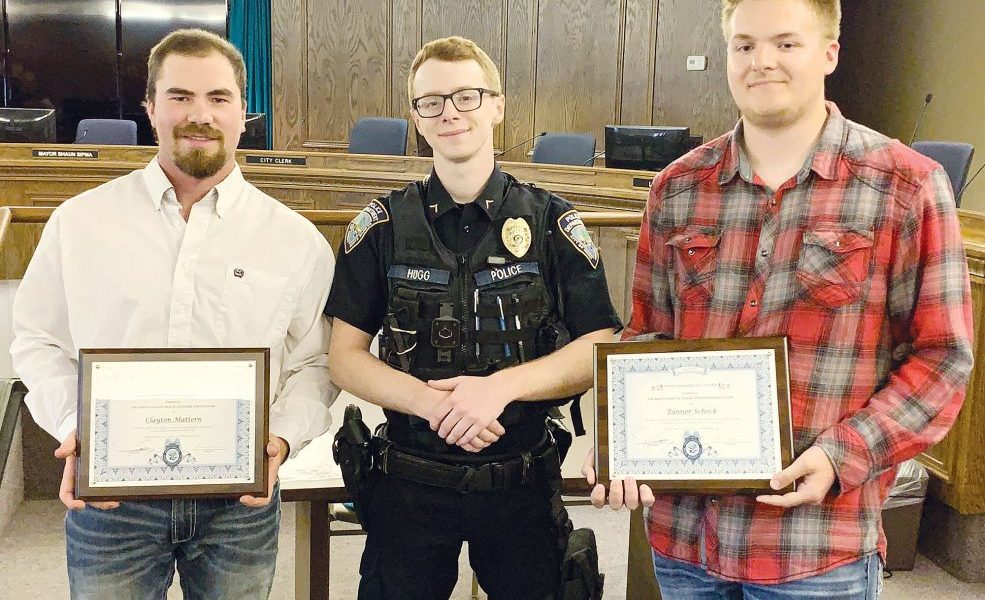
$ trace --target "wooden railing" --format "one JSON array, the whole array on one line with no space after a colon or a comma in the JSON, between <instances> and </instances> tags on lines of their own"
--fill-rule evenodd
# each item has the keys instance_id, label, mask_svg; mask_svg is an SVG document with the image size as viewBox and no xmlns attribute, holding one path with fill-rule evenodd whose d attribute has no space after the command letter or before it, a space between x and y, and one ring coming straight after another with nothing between
<instances>
[{"instance_id":1,"label":"wooden railing","mask_svg":"<svg viewBox=\"0 0 985 600\"><path fill-rule=\"evenodd\" d=\"M0 481L2 481L14 436L16 426L26 389L19 380L11 379L1 379L0 384ZM2 235L2 225L0 225L0 235Z\"/></svg>"},{"instance_id":2,"label":"wooden railing","mask_svg":"<svg viewBox=\"0 0 985 600\"><path fill-rule=\"evenodd\" d=\"M55 209L50 207L0 206L0 255L9 250L6 245L8 234L14 224L45 224ZM638 228L642 217L642 213L625 211L583 211L581 215L586 227L623 227ZM343 209L331 210L313 210L304 209L296 211L317 226L346 226L360 211ZM18 279L21 273L5 273L5 279Z\"/></svg>"}]
</instances>

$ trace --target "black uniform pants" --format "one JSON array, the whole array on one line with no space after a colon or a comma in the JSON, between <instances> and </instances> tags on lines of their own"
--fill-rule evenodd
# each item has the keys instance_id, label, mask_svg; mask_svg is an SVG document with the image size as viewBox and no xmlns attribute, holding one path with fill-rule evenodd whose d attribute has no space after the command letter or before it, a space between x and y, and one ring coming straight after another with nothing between
<instances>
[{"instance_id":1,"label":"black uniform pants","mask_svg":"<svg viewBox=\"0 0 985 600\"><path fill-rule=\"evenodd\" d=\"M390 475L380 475L366 502L371 524L360 568L361 577L358 599L366 600L440 600L449 598L458 580L458 561L463 540L468 542L469 560L481 586L492 600L538 600L553 599L558 585L561 557L557 548L558 537L550 509L550 491L547 481L536 482L508 491L476 492L464 494L448 489L429 486Z\"/></svg>"}]
</instances>

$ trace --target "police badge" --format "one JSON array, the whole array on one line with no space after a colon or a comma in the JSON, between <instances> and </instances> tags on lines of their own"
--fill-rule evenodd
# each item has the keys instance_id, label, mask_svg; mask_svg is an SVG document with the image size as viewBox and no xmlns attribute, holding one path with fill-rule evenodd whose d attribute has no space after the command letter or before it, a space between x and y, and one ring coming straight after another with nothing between
<instances>
[{"instance_id":1,"label":"police badge","mask_svg":"<svg viewBox=\"0 0 985 600\"><path fill-rule=\"evenodd\" d=\"M526 254L531 244L532 237L530 228L526 221L522 218L507 218L503 225L501 233L502 240L506 248L516 257L520 258Z\"/></svg>"}]
</instances>

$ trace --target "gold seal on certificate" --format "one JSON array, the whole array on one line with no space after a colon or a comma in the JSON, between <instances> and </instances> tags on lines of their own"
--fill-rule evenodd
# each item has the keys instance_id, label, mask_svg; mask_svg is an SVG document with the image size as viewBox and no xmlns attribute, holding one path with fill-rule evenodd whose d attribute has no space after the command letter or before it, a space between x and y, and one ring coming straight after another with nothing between
<instances>
[{"instance_id":1,"label":"gold seal on certificate","mask_svg":"<svg viewBox=\"0 0 985 600\"><path fill-rule=\"evenodd\" d=\"M79 396L78 413L79 461L76 471L76 497L83 500L148 499L182 497L235 497L246 494L265 497L267 491L266 446L268 426L269 372L269 348L238 348L234 349L81 349L79 356Z\"/></svg>"},{"instance_id":2,"label":"gold seal on certificate","mask_svg":"<svg viewBox=\"0 0 985 600\"><path fill-rule=\"evenodd\" d=\"M740 338L717 340L668 340L637 342L601 343L595 345L596 446L599 481L606 484L611 480L632 477L651 486L656 493L725 494L748 493L777 493L768 486L772 476L792 462L792 438L785 338Z\"/></svg>"}]
</instances>

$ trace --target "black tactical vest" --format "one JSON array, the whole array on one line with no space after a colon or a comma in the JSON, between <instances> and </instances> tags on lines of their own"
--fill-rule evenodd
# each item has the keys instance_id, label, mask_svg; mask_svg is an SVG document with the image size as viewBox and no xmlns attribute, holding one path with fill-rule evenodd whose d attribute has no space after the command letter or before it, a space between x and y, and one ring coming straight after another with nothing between
<instances>
[{"instance_id":1,"label":"black tactical vest","mask_svg":"<svg viewBox=\"0 0 985 600\"><path fill-rule=\"evenodd\" d=\"M553 266L546 246L550 197L547 191L519 184L510 176L498 214L476 246L458 254L444 247L425 215L426 183L415 183L391 194L389 203L393 235L393 258L388 267L389 305L381 332L379 350L381 360L424 381L466 375L482 376L549 353L569 342L569 335L560 320L556 290L551 287ZM427 421L393 411L386 411L390 439L422 445L438 453L449 448L429 427ZM557 401L510 403L499 420L505 427L529 419L543 420L548 409L571 399Z\"/></svg>"}]
</instances>

